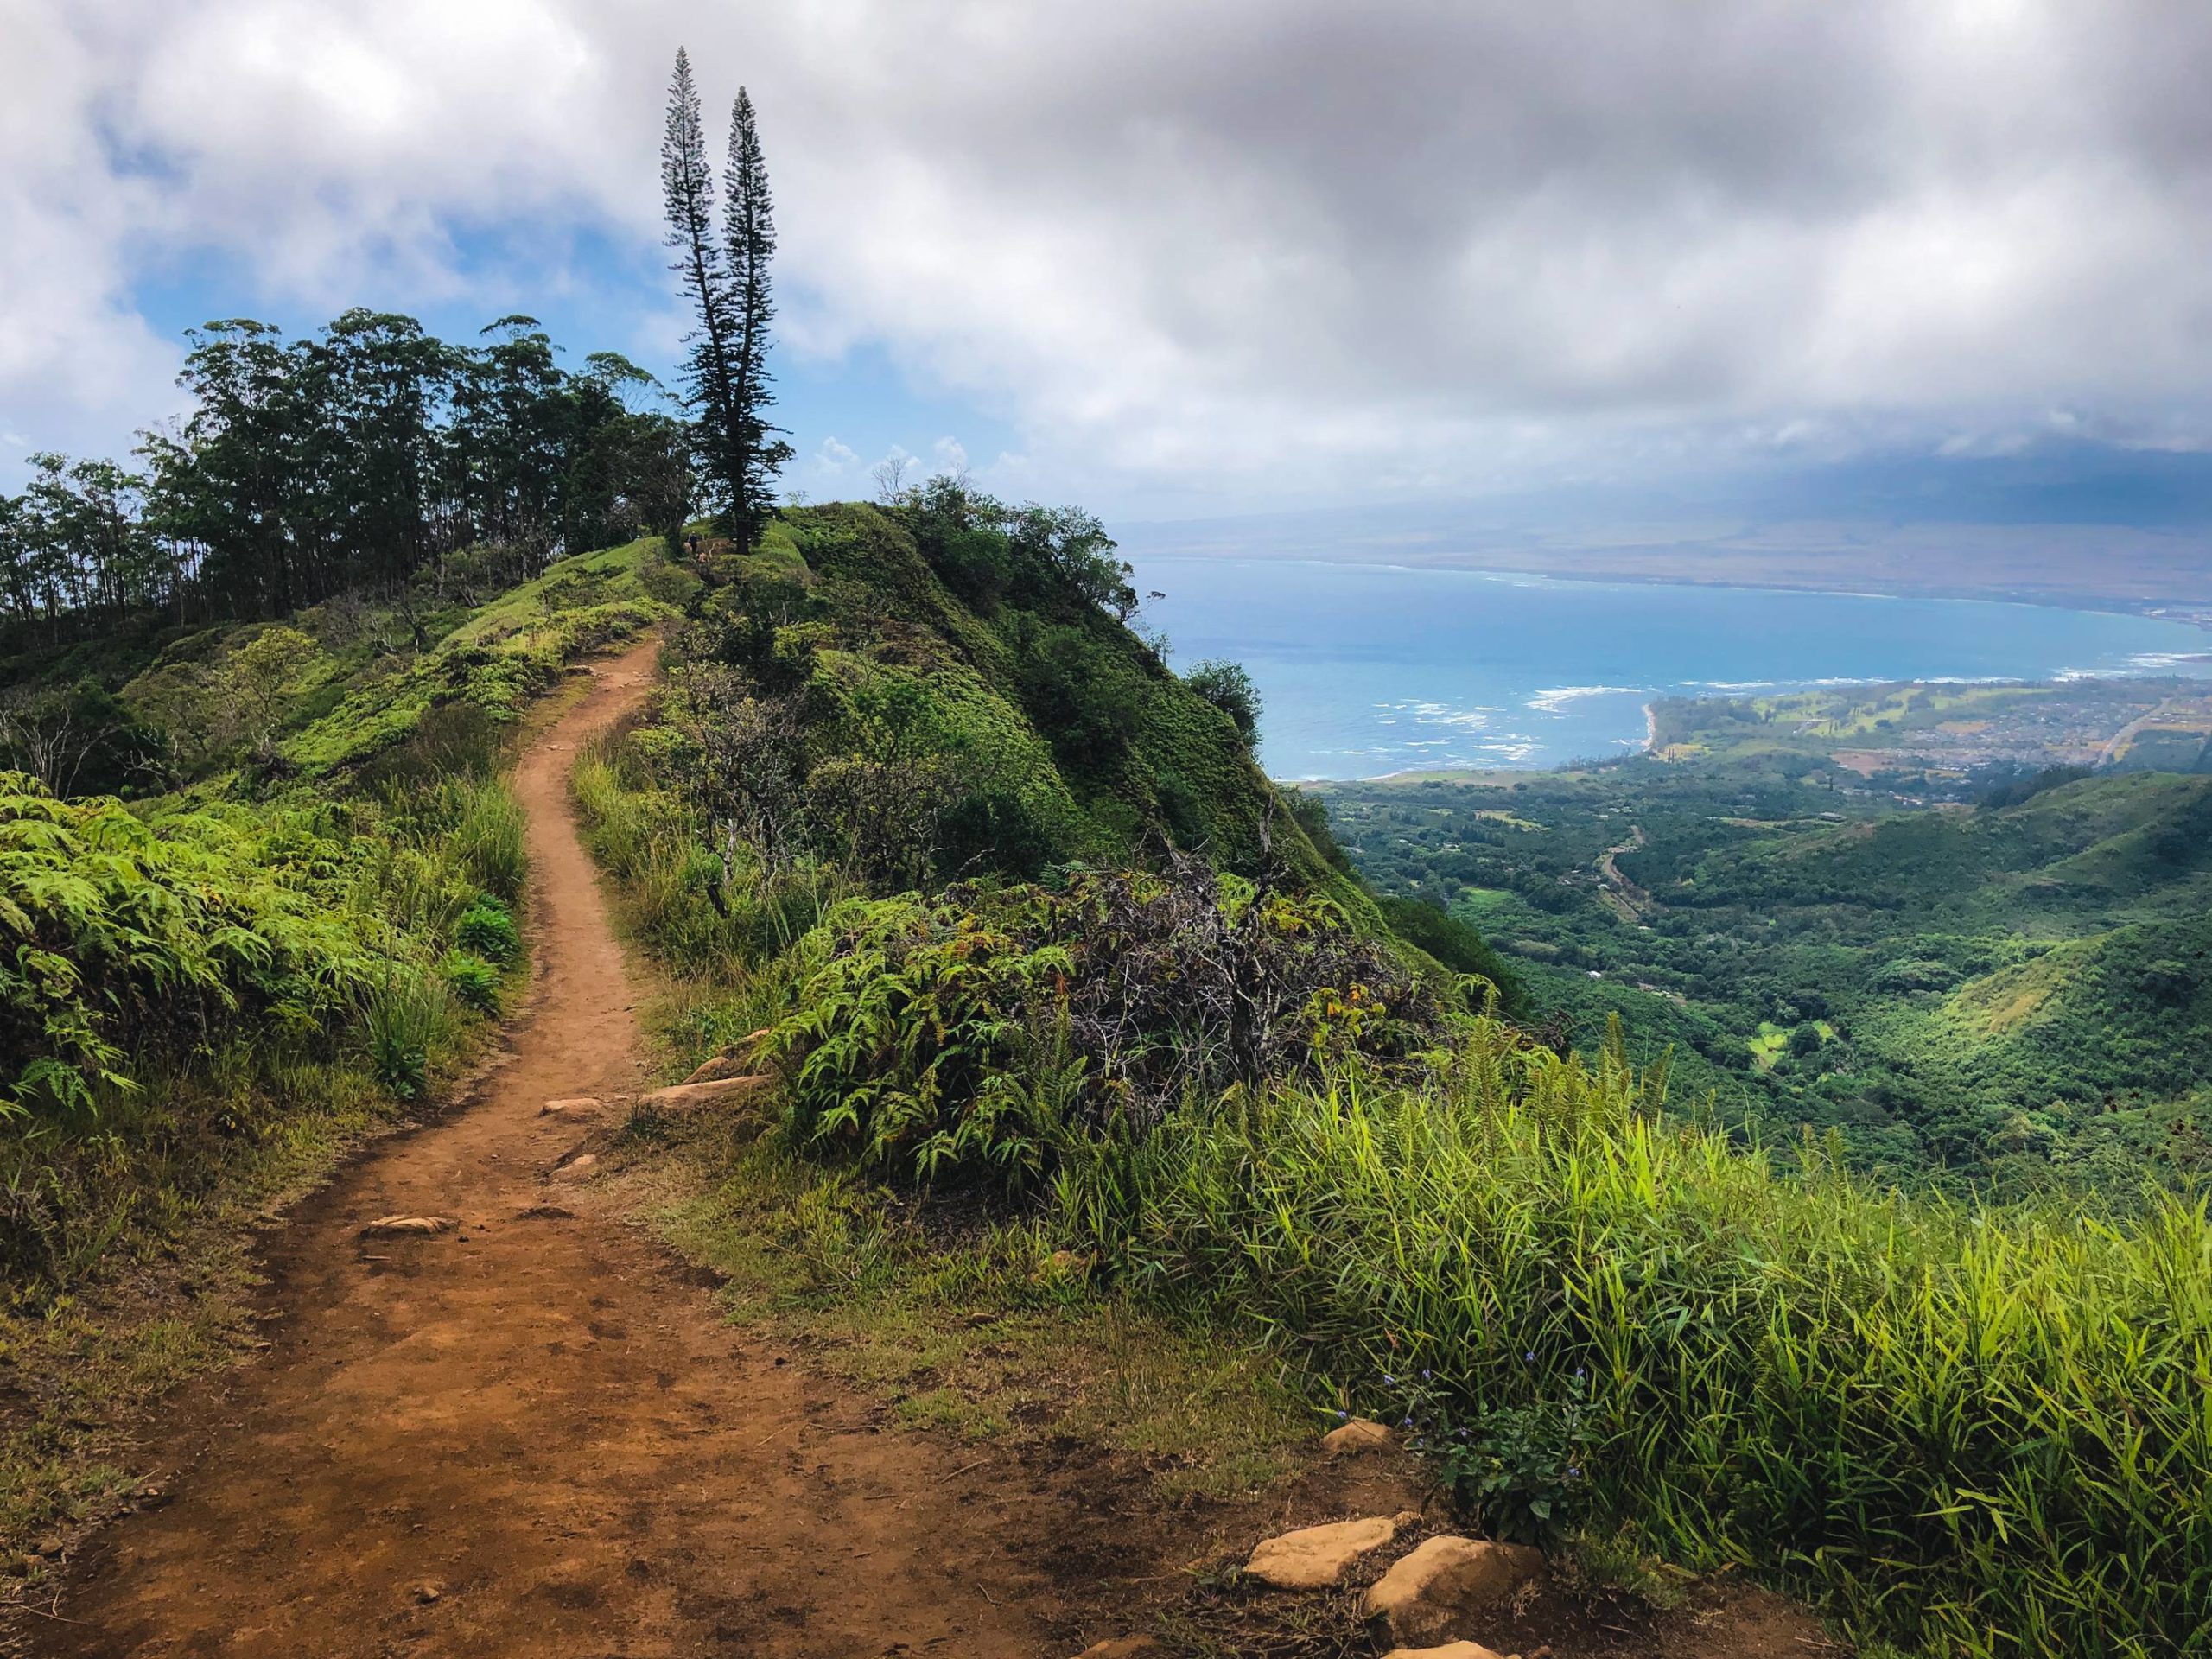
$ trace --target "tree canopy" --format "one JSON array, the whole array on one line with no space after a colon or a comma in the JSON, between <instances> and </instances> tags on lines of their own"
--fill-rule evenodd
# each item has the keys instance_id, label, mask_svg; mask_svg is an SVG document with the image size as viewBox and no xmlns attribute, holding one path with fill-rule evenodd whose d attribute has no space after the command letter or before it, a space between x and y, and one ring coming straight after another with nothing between
<instances>
[{"instance_id":1,"label":"tree canopy","mask_svg":"<svg viewBox=\"0 0 2212 1659\"><path fill-rule=\"evenodd\" d=\"M13 621L59 633L87 629L128 612L164 607L202 618L272 618L346 590L397 588L425 571L435 581L456 549L486 543L511 550L518 579L533 575L557 554L681 529L691 497L689 442L682 421L652 406L652 378L616 353L594 353L573 373L534 318L504 316L465 346L437 340L410 317L355 308L308 338L287 340L273 325L245 318L213 321L193 331L180 383L192 400L183 420L145 434L131 463L39 454L22 493L0 496L0 607Z\"/></svg>"}]
</instances>

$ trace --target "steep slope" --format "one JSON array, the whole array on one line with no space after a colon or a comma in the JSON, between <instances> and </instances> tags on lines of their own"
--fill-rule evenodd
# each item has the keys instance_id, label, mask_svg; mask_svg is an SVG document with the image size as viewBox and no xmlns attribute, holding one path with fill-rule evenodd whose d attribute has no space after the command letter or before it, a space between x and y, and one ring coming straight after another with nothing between
<instances>
[{"instance_id":1,"label":"steep slope","mask_svg":"<svg viewBox=\"0 0 2212 1659\"><path fill-rule=\"evenodd\" d=\"M1109 861L1169 847L1203 853L1226 868L1252 871L1272 857L1297 881L1329 887L1365 911L1364 895L1338 876L1277 798L1231 719L1179 678L1100 594L1122 577L1103 552L1084 543L1084 527L1016 518L1003 529L950 506L893 509L844 504L791 512L757 556L729 561L729 582L701 611L743 642L716 645L772 683L804 679L823 749L894 748L959 769L952 850L939 863L947 874L975 863L1022 875L1071 858Z\"/></svg>"}]
</instances>

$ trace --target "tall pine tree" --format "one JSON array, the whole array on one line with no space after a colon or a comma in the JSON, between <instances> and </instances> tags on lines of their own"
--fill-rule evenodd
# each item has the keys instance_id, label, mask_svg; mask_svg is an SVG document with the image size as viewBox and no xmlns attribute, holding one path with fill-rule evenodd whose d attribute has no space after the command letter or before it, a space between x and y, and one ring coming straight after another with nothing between
<instances>
[{"instance_id":1,"label":"tall pine tree","mask_svg":"<svg viewBox=\"0 0 2212 1659\"><path fill-rule=\"evenodd\" d=\"M793 452L766 416L774 401L766 361L773 308L770 267L775 247L772 201L750 95L741 86L733 109L726 174L725 236L737 315L733 381L735 446L739 464L733 483L732 511L742 544L751 546L772 508L773 477Z\"/></svg>"},{"instance_id":2,"label":"tall pine tree","mask_svg":"<svg viewBox=\"0 0 2212 1659\"><path fill-rule=\"evenodd\" d=\"M698 325L685 337L684 386L686 400L697 414L702 470L728 493L731 510L741 512L746 469L736 388L739 321L736 298L721 243L714 228L714 181L704 139L700 101L686 52L679 47L671 87L662 152L662 172L668 244L677 257L671 263L695 309Z\"/></svg>"}]
</instances>

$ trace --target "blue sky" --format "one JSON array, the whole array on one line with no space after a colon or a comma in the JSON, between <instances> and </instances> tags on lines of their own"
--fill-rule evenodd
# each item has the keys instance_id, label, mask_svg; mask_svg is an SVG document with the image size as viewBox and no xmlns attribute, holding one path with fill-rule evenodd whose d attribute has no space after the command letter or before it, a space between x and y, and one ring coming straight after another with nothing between
<instances>
[{"instance_id":1,"label":"blue sky","mask_svg":"<svg viewBox=\"0 0 2212 1659\"><path fill-rule=\"evenodd\" d=\"M2212 414L2212 11L2140 0L1876 0L1841 9L1721 0L1695 9L1305 0L1138 1L1081 10L976 0L745 0L722 8L588 0L19 0L0 78L0 479L33 447L114 452L144 423L175 410L180 329L214 315L252 315L301 331L355 302L410 312L454 338L512 310L538 315L574 355L609 347L665 371L682 327L659 249L656 149L670 60L686 44L714 118L744 81L758 106L779 205L782 410L798 454L785 482L812 498L868 491L867 469L896 447L932 467L957 445L982 484L1010 496L1085 502L1119 523L1359 506L1581 516L1665 501L1738 518L1993 514L1990 523L2134 522L2196 513Z\"/></svg>"}]
</instances>

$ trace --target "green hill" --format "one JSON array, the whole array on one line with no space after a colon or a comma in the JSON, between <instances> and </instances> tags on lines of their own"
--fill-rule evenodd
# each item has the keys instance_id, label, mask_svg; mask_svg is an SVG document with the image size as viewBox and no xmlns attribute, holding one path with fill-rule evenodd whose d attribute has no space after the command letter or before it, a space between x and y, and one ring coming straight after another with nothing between
<instances>
[{"instance_id":1,"label":"green hill","mask_svg":"<svg viewBox=\"0 0 2212 1659\"><path fill-rule=\"evenodd\" d=\"M1056 861L1116 861L1165 847L1203 854L1225 868L1251 873L1273 860L1295 881L1331 886L1343 899L1365 909L1364 897L1326 863L1258 769L1233 719L1181 681L1126 623L1135 602L1094 520L1031 510L1001 516L960 497L887 512L856 503L789 512L753 556L728 558L718 574L728 581L700 610L713 642L703 646L784 684L804 683L817 761L827 754L898 752L950 774L954 826L935 861L940 876L982 868L1026 876Z\"/></svg>"}]
</instances>

